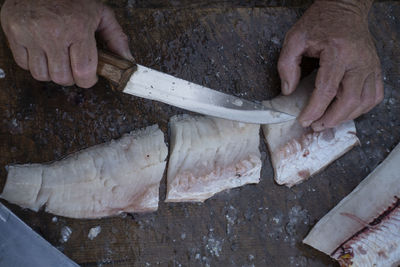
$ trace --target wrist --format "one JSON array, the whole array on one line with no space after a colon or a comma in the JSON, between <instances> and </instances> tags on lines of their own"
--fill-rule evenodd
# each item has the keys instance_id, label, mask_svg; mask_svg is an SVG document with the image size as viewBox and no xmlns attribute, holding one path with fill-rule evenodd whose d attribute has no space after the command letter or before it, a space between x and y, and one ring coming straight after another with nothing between
<instances>
[{"instance_id":1,"label":"wrist","mask_svg":"<svg viewBox=\"0 0 400 267\"><path fill-rule=\"evenodd\" d=\"M374 0L315 0L315 3L320 3L333 4L339 6L356 13L366 18L372 5L373 1Z\"/></svg>"}]
</instances>

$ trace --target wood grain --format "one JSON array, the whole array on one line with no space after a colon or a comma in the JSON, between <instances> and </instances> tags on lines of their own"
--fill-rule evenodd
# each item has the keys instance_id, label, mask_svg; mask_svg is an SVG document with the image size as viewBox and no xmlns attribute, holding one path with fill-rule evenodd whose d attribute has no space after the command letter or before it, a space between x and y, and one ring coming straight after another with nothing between
<instances>
[{"instance_id":1,"label":"wood grain","mask_svg":"<svg viewBox=\"0 0 400 267\"><path fill-rule=\"evenodd\" d=\"M127 60L120 58L117 56L103 50L98 50L98 59L97 74L111 82L115 87L118 92L122 92L123 91L131 76L137 69L137 65Z\"/></svg>"},{"instance_id":2,"label":"wood grain","mask_svg":"<svg viewBox=\"0 0 400 267\"><path fill-rule=\"evenodd\" d=\"M301 240L316 222L342 199L370 172L377 166L400 140L400 49L399 2L376 3L370 15L370 28L375 38L385 77L385 101L371 112L355 120L362 147L356 147L321 173L302 184L291 189L275 185L273 181L273 173L264 143L259 144L263 154L263 170L260 184L247 186L221 193L202 204L178 203L165 203L165 176L161 186L159 211L149 214L140 214L97 220L76 220L58 217L56 222L51 221L54 216L43 212L35 213L3 202L25 222L52 244L82 266L337 266L328 257L302 244ZM305 8L266 8L230 7L228 2L213 8L176 7L177 1L168 1L169 5L159 9L163 1L145 1L108 1L130 38L132 51L138 63L219 90L254 100L268 99L278 94L280 81L276 69L276 65L284 34L301 15ZM110 90L109 83L102 79L92 88L63 87L50 83L37 82L26 72L17 67L1 32L0 37L0 66L6 73L5 79L0 79L0 184L4 184L6 177L5 166L10 164L58 160L73 152L116 138L129 131L156 123L167 133L169 117L184 111L164 104L138 98ZM67 243L60 243L60 230L67 225L74 231ZM102 232L93 240L87 238L90 227L102 226ZM305 61L304 64L312 68L316 61Z\"/></svg>"}]
</instances>

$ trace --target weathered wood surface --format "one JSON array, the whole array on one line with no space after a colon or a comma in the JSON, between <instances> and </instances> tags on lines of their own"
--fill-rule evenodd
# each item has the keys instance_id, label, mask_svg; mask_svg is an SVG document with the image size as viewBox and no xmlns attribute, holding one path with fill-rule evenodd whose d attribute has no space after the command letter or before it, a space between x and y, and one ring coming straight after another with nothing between
<instances>
[{"instance_id":1,"label":"weathered wood surface","mask_svg":"<svg viewBox=\"0 0 400 267\"><path fill-rule=\"evenodd\" d=\"M52 222L52 214L31 212L2 201L44 238L82 266L335 266L329 258L302 244L301 240L315 223L355 187L389 152L400 140L400 22L400 4L396 2L376 3L370 16L371 30L376 40L384 71L385 101L370 113L355 120L362 146L355 148L324 171L302 184L291 189L275 185L271 166L265 145L261 144L264 165L260 184L247 186L219 194L203 204L163 203L165 196L165 178L162 183L160 209L155 213L97 220L73 220L59 217L57 222ZM225 3L223 7L207 8L176 8L176 1L164 8L156 8L162 1L153 1L154 5L139 1L113 1L112 5L131 40L131 47L137 62L216 89L250 99L260 100L273 97L279 92L279 79L275 68L284 34L303 12L303 8L228 8ZM166 132L169 117L183 111L175 108L111 91L108 84L102 79L95 87L86 90L75 87L65 87L34 81L29 74L16 66L6 45L6 39L0 33L0 66L5 72L5 78L0 80L0 190L6 179L5 166L9 164L53 161L78 150L119 137L130 130L156 123ZM67 225L74 231L67 243L60 242L60 230ZM93 241L87 238L90 227L102 226L102 232ZM141 3L144 8L136 9Z\"/></svg>"}]
</instances>

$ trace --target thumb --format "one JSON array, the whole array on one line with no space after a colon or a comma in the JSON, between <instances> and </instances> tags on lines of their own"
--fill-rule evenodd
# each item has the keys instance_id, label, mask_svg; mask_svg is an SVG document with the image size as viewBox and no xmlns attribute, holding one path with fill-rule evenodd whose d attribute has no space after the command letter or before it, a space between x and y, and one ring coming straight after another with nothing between
<instances>
[{"instance_id":1,"label":"thumb","mask_svg":"<svg viewBox=\"0 0 400 267\"><path fill-rule=\"evenodd\" d=\"M281 91L284 95L288 95L292 93L296 88L300 78L301 74L300 64L301 62L302 56L306 49L305 44L304 38L301 34L289 32L286 36L280 55L278 62L278 71L281 79L282 85Z\"/></svg>"},{"instance_id":2,"label":"thumb","mask_svg":"<svg viewBox=\"0 0 400 267\"><path fill-rule=\"evenodd\" d=\"M120 56L129 60L133 60L134 59L130 51L128 43L128 39L127 35L123 32L122 28L116 19L113 11L109 8L105 7L102 14L101 20L98 27L97 31L101 39L105 41L107 46L110 51Z\"/></svg>"}]
</instances>

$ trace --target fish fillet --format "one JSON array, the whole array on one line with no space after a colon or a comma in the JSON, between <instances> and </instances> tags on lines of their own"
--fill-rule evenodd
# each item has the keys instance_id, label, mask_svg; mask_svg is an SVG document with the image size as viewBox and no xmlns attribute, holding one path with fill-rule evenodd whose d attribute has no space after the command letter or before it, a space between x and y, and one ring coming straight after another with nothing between
<instances>
[{"instance_id":1,"label":"fish fillet","mask_svg":"<svg viewBox=\"0 0 400 267\"><path fill-rule=\"evenodd\" d=\"M47 164L30 164L9 166L7 180L1 198L25 208L37 211L44 205L47 212L62 216L76 218L96 218L115 215L124 212L141 212L158 210L159 184L165 169L168 150L164 142L164 136L156 124L144 129L138 130L124 136L118 140L92 147L71 155L60 161Z\"/></svg>"},{"instance_id":2,"label":"fish fillet","mask_svg":"<svg viewBox=\"0 0 400 267\"><path fill-rule=\"evenodd\" d=\"M303 181L324 168L348 151L360 142L356 136L356 129L353 121L346 122L332 129L328 129L321 132L313 132L310 127L304 128L295 120L282 123L263 125L262 127L264 134L270 153L275 175L275 180L278 184L290 187ZM269 101L264 102L265 106L296 116L298 116L303 108L307 103L312 91L314 87L315 73L303 80L293 94L288 96L279 96Z\"/></svg>"},{"instance_id":3,"label":"fish fillet","mask_svg":"<svg viewBox=\"0 0 400 267\"><path fill-rule=\"evenodd\" d=\"M382 163L345 198L316 224L303 242L325 253L338 260L341 266L390 266L398 266L400 260L400 143Z\"/></svg>"},{"instance_id":4,"label":"fish fillet","mask_svg":"<svg viewBox=\"0 0 400 267\"><path fill-rule=\"evenodd\" d=\"M173 117L170 122L171 134L171 149L167 177L167 202L197 201L201 202L221 191L251 183L258 183L260 178L261 162L259 147L259 125L242 123L210 117L182 115Z\"/></svg>"}]
</instances>

